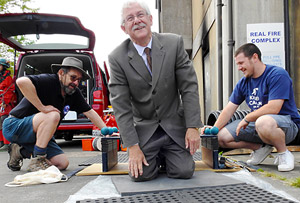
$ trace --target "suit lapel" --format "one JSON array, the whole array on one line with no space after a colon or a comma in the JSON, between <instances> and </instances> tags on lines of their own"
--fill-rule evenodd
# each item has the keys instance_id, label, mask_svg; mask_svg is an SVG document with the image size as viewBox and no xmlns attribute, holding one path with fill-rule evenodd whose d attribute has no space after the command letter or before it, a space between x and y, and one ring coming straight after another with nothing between
<instances>
[{"instance_id":1,"label":"suit lapel","mask_svg":"<svg viewBox=\"0 0 300 203\"><path fill-rule=\"evenodd\" d=\"M149 73L145 64L142 58L137 52L131 41L128 46L129 46L128 49L129 50L128 52L129 62L131 65L137 72L140 76L144 78L146 82L150 85L152 85L152 79L150 73Z\"/></svg>"},{"instance_id":2,"label":"suit lapel","mask_svg":"<svg viewBox=\"0 0 300 203\"><path fill-rule=\"evenodd\" d=\"M153 32L152 39L152 86L153 84L152 89L154 89L156 85L160 75L162 67L163 60L165 55L165 50L164 52L163 47L160 42L156 35Z\"/></svg>"}]
</instances>

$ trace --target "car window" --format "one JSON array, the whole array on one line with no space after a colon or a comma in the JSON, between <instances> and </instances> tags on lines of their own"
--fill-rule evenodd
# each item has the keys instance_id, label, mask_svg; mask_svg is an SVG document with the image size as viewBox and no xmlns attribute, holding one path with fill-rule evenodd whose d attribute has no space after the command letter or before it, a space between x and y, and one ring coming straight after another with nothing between
<instances>
[{"instance_id":1,"label":"car window","mask_svg":"<svg viewBox=\"0 0 300 203\"><path fill-rule=\"evenodd\" d=\"M87 37L81 36L72 35L60 34L50 34L52 35L44 34L29 34L27 35L21 35L9 37L8 40L14 43L14 44L18 44L18 46L24 50L47 50L72 49L85 49L89 47L89 40ZM20 41L16 41L16 39L21 39L19 38L23 38L27 40ZM21 42L22 44L19 43Z\"/></svg>"}]
</instances>

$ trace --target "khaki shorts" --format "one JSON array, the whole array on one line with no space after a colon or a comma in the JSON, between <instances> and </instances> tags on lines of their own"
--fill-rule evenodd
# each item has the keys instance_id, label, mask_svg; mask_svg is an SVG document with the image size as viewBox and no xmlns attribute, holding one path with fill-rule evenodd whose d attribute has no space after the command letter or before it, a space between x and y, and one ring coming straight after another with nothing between
<instances>
[{"instance_id":1,"label":"khaki shorts","mask_svg":"<svg viewBox=\"0 0 300 203\"><path fill-rule=\"evenodd\" d=\"M240 136L236 136L236 129L238 125L241 120L235 120L224 127L231 133L231 134L236 142L243 141L255 143L263 143L255 129L255 122L250 122L246 129L241 129L239 135ZM296 137L298 132L298 128L296 124L292 121L290 115L273 115L272 113L271 117L276 120L277 124L284 132L286 136L285 137L286 144L287 144L293 141Z\"/></svg>"}]
</instances>

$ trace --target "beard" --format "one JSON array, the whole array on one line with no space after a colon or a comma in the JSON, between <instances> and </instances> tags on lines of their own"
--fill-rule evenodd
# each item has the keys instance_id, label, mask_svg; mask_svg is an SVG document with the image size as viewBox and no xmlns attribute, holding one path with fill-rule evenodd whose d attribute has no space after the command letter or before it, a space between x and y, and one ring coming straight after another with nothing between
<instances>
[{"instance_id":1,"label":"beard","mask_svg":"<svg viewBox=\"0 0 300 203\"><path fill-rule=\"evenodd\" d=\"M72 95L76 90L76 89L71 88L68 86L63 86L63 88L66 94L68 95Z\"/></svg>"},{"instance_id":2,"label":"beard","mask_svg":"<svg viewBox=\"0 0 300 203\"><path fill-rule=\"evenodd\" d=\"M61 87L66 94L69 95L73 95L71 94L75 93L76 89L76 87L71 84L72 85L63 85L61 81ZM75 88L71 88L68 86L71 86Z\"/></svg>"}]
</instances>

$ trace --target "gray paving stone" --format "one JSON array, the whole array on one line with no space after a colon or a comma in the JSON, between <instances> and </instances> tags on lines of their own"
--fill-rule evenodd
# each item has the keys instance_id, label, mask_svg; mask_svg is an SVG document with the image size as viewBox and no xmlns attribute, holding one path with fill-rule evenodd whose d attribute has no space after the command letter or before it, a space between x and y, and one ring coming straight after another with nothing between
<instances>
[{"instance_id":1,"label":"gray paving stone","mask_svg":"<svg viewBox=\"0 0 300 203\"><path fill-rule=\"evenodd\" d=\"M167 191L171 191L183 189L202 188L215 186L226 185L232 185L244 183L242 182L211 171L196 171L191 179L172 179L167 177L166 174L160 174L158 178L151 181L141 182L133 182L128 175L111 177L114 184L118 192L123 196L132 195L142 193L158 192Z\"/></svg>"}]
</instances>

